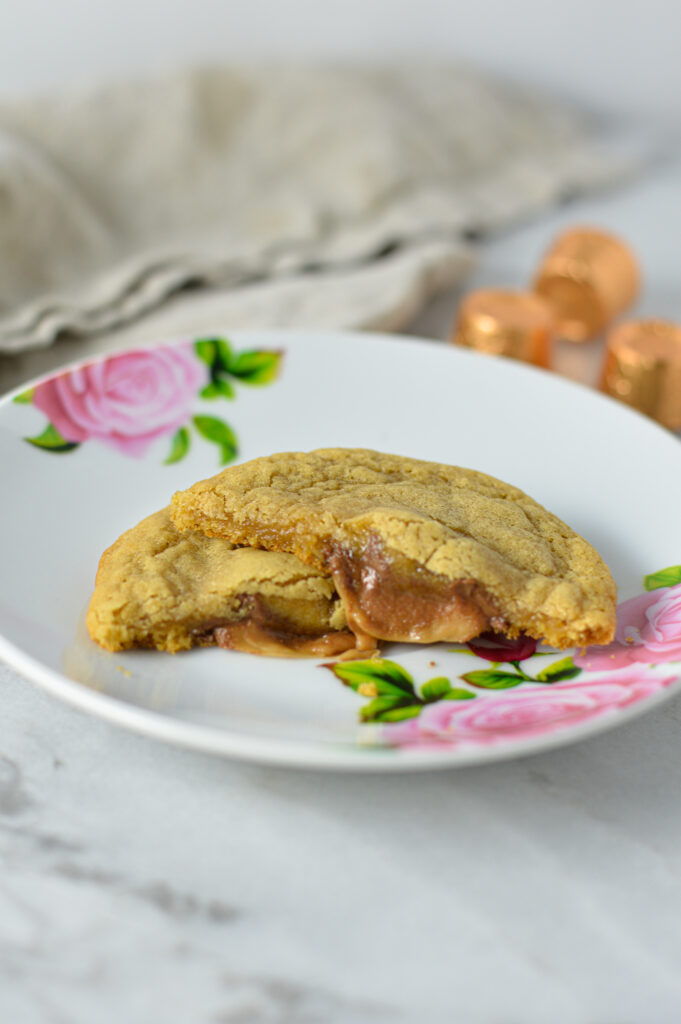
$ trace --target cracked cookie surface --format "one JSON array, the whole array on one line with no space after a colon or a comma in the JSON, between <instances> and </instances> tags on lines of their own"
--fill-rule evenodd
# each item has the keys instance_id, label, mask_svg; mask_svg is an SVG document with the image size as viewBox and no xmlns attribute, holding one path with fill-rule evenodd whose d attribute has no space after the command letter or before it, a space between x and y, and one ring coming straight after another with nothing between
<instances>
[{"instance_id":1,"label":"cracked cookie surface","mask_svg":"<svg viewBox=\"0 0 681 1024\"><path fill-rule=\"evenodd\" d=\"M121 536L101 557L86 622L91 637L112 652L135 647L152 647L173 652L197 645L214 644L253 653L281 656L330 656L355 647L355 637L348 631L345 616L331 578L288 554L236 547L226 540L209 538L200 533L180 533L171 521L168 508L151 515Z\"/></svg>"},{"instance_id":2,"label":"cracked cookie surface","mask_svg":"<svg viewBox=\"0 0 681 1024\"><path fill-rule=\"evenodd\" d=\"M279 453L230 468L173 496L171 515L179 530L195 530L236 543L294 554L311 566L332 574L352 628L384 639L430 642L438 640L463 641L491 629L514 636L522 632L560 648L608 643L614 634L616 590L611 574L596 550L562 521L516 487L474 470L360 449L323 449L307 453Z\"/></svg>"}]
</instances>

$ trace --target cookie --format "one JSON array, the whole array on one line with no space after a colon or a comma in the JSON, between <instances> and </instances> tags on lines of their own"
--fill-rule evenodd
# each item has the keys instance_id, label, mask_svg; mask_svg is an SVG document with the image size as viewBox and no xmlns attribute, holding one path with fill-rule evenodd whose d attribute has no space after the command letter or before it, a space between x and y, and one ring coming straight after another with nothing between
<instances>
[{"instance_id":1,"label":"cookie","mask_svg":"<svg viewBox=\"0 0 681 1024\"><path fill-rule=\"evenodd\" d=\"M614 634L616 589L609 570L595 549L561 520L517 488L473 470L359 449L326 449L305 453L280 453L232 467L173 496L171 514L176 527L274 551L290 552L317 570L330 572L343 601L349 626L358 633L384 639L425 643L439 641L463 642L491 629L511 637L524 633L560 648L608 643Z\"/></svg>"},{"instance_id":2,"label":"cookie","mask_svg":"<svg viewBox=\"0 0 681 1024\"><path fill-rule=\"evenodd\" d=\"M121 536L101 557L86 622L91 637L110 652L143 646L174 652L197 645L212 645L272 656L332 656L355 647L355 637L348 630L343 610L330 577L289 554L234 547L230 542L196 533L179 533L166 510L155 513Z\"/></svg>"}]
</instances>

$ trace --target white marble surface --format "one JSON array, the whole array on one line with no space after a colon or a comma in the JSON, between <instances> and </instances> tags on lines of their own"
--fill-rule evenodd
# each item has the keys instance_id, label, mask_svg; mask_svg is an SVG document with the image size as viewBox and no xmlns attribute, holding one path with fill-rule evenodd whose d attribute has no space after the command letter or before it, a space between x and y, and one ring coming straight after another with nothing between
<instances>
[{"instance_id":1,"label":"white marble surface","mask_svg":"<svg viewBox=\"0 0 681 1024\"><path fill-rule=\"evenodd\" d=\"M69 709L1 666L2 720L0 735L0 1021L12 1024L349 1024L380 1022L431 1024L676 1024L681 1018L681 819L677 808L681 781L681 698L612 733L549 754L484 768L388 777L324 774L242 765L165 747ZM631 239L645 264L647 285L639 310L680 318L681 169L676 165L615 196L582 202L484 247L480 269L470 283L521 284L556 227L584 219L611 226ZM449 294L419 316L414 331L445 338L457 301ZM561 368L575 377L595 372L596 349L560 352Z\"/></svg>"}]
</instances>

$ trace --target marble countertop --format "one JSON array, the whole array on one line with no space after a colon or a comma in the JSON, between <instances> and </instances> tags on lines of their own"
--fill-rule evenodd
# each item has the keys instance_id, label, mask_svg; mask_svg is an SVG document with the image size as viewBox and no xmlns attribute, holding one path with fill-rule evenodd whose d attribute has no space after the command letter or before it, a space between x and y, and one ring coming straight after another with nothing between
<instances>
[{"instance_id":1,"label":"marble countertop","mask_svg":"<svg viewBox=\"0 0 681 1024\"><path fill-rule=\"evenodd\" d=\"M567 748L523 760L476 768L383 777L304 772L247 765L173 749L71 710L0 665L3 716L0 737L0 1020L9 1024L266 1024L547 1024L676 1024L681 1018L681 843L681 697L618 730ZM678 276L681 229L681 168L676 164L614 195L577 203L482 248L480 269L467 284L522 284L557 227L582 220L609 226L631 239L645 266L646 289L638 310L681 319ZM458 298L451 293L432 303L413 325L413 332L445 338ZM560 349L562 372L581 379L596 376L598 348Z\"/></svg>"}]
</instances>

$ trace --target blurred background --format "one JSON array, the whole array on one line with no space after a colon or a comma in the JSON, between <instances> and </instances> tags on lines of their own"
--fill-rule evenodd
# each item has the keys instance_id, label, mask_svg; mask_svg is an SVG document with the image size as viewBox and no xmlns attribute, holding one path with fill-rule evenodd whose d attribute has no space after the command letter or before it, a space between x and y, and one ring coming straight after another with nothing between
<instances>
[{"instance_id":1,"label":"blurred background","mask_svg":"<svg viewBox=\"0 0 681 1024\"><path fill-rule=\"evenodd\" d=\"M378 59L420 56L461 60L529 84L543 91L553 91L609 114L676 120L681 102L681 66L678 60L681 8L667 0L578 0L556 5L539 0L478 0L473 4L427 0L297 0L120 0L114 4L94 4L85 0L5 0L0 7L0 31L4 43L0 74L0 90L15 94L106 78L162 71L182 63L275 57Z\"/></svg>"},{"instance_id":2,"label":"blurred background","mask_svg":"<svg viewBox=\"0 0 681 1024\"><path fill-rule=\"evenodd\" d=\"M681 212L681 65L677 59L681 8L664 0L546 3L541 0L488 0L468 5L424 0L286 0L126 0L104 5L81 0L5 0L0 9L0 187L6 215L0 224L0 389L5 390L74 358L183 332L243 326L353 327L408 332L447 340L463 294L481 287L527 288L547 247L560 230L585 221L615 233L629 243L643 271L644 287L631 313L679 319L677 275ZM206 122L256 88L266 109L275 108L284 64L357 69L360 76L391 68L405 98L414 90L414 68L453 67L461 80L425 126L405 123L406 103L381 81L344 99L342 85L323 113L324 89L292 90L278 120L253 117L246 101L223 123L219 145L204 132ZM287 195L269 219L296 227L233 236L235 183L251 179L255 187L235 204L254 221L272 183ZM585 346L555 345L553 369L595 384L602 361L603 338ZM356 171L378 163L384 179L373 194L336 204L337 193L358 191ZM309 154L337 144L348 168L317 168L304 180ZM196 84L188 69L206 67L237 73L237 87ZM279 181L276 151L293 134L298 115L310 140L307 154L291 143ZM346 229L380 206L385 217L380 228L373 219L364 245ZM214 188L223 174L225 204L194 211L196 196L211 195L205 172ZM271 245L287 246L293 237L307 246L305 257L270 260ZM423 234L440 233L439 249L413 251L421 211ZM510 138L520 165L503 179ZM258 140L262 151L243 163L244 141ZM438 87L432 81L423 102L434 113ZM447 200L447 173L454 212L450 223L441 213ZM175 139L157 139L157 125L174 125ZM143 223L150 208L165 234ZM474 194L480 180L489 188L487 198ZM307 188L294 197L296 174ZM135 138L125 136L126 122L135 123ZM199 167L192 190L187 167ZM386 130L378 142L371 132L377 124ZM481 110L479 136L475 130L476 104ZM341 308L343 294L352 296L348 311ZM410 204L394 199L411 189Z\"/></svg>"}]
</instances>

